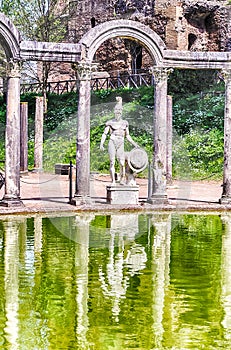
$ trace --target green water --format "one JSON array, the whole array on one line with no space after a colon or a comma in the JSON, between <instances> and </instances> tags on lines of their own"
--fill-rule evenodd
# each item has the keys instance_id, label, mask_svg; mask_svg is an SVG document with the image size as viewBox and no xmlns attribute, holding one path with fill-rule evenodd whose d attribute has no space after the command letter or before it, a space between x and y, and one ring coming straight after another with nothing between
<instances>
[{"instance_id":1,"label":"green water","mask_svg":"<svg viewBox=\"0 0 231 350\"><path fill-rule=\"evenodd\" d=\"M30 218L20 216L0 219L0 349L7 350L55 350L82 349L111 350L140 349L144 350L161 349L231 349L231 215L219 215L154 214L146 215L126 214L105 216L89 214L66 217L43 218L38 216Z\"/></svg>"}]
</instances>

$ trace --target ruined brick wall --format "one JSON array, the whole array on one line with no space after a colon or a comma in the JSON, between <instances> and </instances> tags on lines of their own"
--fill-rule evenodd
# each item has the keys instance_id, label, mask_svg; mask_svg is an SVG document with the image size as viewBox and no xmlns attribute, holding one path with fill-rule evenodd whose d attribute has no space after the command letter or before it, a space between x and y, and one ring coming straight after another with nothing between
<instances>
[{"instance_id":1,"label":"ruined brick wall","mask_svg":"<svg viewBox=\"0 0 231 350\"><path fill-rule=\"evenodd\" d=\"M160 0L80 0L74 1L60 0L60 7L65 5L68 10L68 27L66 40L70 42L78 42L87 31L98 24L114 19L119 19L124 18L138 21L148 26L158 34L165 43L168 49L200 51L222 51L231 50L230 18L231 8L225 1L195 0L170 0L168 1ZM125 70L134 68L144 68L150 66L151 62L149 55L143 47L142 54L137 54L140 50L139 44L132 44L119 38L108 41L103 44L97 52L95 58L101 64L99 69L108 71Z\"/></svg>"}]
</instances>

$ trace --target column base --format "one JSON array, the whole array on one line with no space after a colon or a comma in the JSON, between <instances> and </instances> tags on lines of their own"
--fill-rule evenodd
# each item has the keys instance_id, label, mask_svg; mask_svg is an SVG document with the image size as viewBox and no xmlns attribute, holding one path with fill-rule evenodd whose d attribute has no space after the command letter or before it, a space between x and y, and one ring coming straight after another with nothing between
<instances>
[{"instance_id":1,"label":"column base","mask_svg":"<svg viewBox=\"0 0 231 350\"><path fill-rule=\"evenodd\" d=\"M77 195L73 197L68 203L72 205L78 206L83 205L88 205L93 204L93 201L90 196L85 196Z\"/></svg>"},{"instance_id":2,"label":"column base","mask_svg":"<svg viewBox=\"0 0 231 350\"><path fill-rule=\"evenodd\" d=\"M163 205L164 204L168 204L168 198L166 194L154 194L149 198L148 198L147 202L151 204L156 204L160 205L159 204Z\"/></svg>"},{"instance_id":3,"label":"column base","mask_svg":"<svg viewBox=\"0 0 231 350\"><path fill-rule=\"evenodd\" d=\"M23 202L19 199L21 198L8 198L4 197L0 202L0 206L7 207L24 207L24 206Z\"/></svg>"},{"instance_id":4,"label":"column base","mask_svg":"<svg viewBox=\"0 0 231 350\"><path fill-rule=\"evenodd\" d=\"M219 203L221 204L225 204L226 205L231 204L231 196L223 196L219 199Z\"/></svg>"}]
</instances>

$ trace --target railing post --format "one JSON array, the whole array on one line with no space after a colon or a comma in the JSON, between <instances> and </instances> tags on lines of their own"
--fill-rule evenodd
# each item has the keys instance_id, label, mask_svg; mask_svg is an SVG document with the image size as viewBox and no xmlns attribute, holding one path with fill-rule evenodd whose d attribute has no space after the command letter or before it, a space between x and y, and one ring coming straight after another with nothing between
<instances>
[{"instance_id":1,"label":"railing post","mask_svg":"<svg viewBox=\"0 0 231 350\"><path fill-rule=\"evenodd\" d=\"M72 161L70 161L69 172L69 202L71 205L72 201Z\"/></svg>"}]
</instances>

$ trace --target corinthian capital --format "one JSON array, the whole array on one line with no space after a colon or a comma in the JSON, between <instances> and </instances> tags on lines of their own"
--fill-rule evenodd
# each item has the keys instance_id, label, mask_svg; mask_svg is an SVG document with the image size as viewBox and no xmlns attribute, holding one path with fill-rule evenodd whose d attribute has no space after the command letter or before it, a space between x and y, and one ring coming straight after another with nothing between
<instances>
[{"instance_id":1,"label":"corinthian capital","mask_svg":"<svg viewBox=\"0 0 231 350\"><path fill-rule=\"evenodd\" d=\"M11 60L7 62L7 70L6 68L7 77L12 78L20 78L21 74L21 67L20 62L12 60Z\"/></svg>"},{"instance_id":2,"label":"corinthian capital","mask_svg":"<svg viewBox=\"0 0 231 350\"><path fill-rule=\"evenodd\" d=\"M99 66L95 63L91 63L84 60L82 60L76 64L75 68L77 72L79 80L90 80L91 78L92 72L94 72L97 70L97 66Z\"/></svg>"},{"instance_id":3,"label":"corinthian capital","mask_svg":"<svg viewBox=\"0 0 231 350\"><path fill-rule=\"evenodd\" d=\"M231 83L231 69L222 69L220 77L223 79L226 84L229 83Z\"/></svg>"},{"instance_id":4,"label":"corinthian capital","mask_svg":"<svg viewBox=\"0 0 231 350\"><path fill-rule=\"evenodd\" d=\"M168 79L169 74L173 72L173 70L172 68L160 67L151 67L150 69L150 73L153 74L155 82L155 84L160 83L160 82Z\"/></svg>"}]
</instances>

